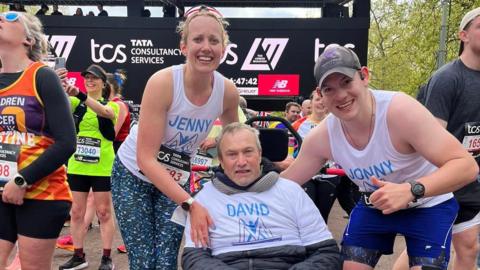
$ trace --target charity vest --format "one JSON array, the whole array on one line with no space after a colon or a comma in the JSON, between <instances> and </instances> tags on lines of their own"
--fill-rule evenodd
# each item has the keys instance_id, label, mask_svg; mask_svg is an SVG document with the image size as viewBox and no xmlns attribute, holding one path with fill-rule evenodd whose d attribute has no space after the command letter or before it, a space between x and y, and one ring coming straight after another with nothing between
<instances>
[{"instance_id":1,"label":"charity vest","mask_svg":"<svg viewBox=\"0 0 480 270\"><path fill-rule=\"evenodd\" d=\"M93 176L110 177L115 155L113 147L113 141L106 139L100 131L99 123L97 115L91 108L87 106L87 110L82 120L79 125L79 131L77 135L77 148L75 153L70 158L68 162L68 173L71 174L87 176ZM118 118L120 108L118 103L109 100L106 105L111 108L114 113L115 117L112 124L115 124ZM70 97L72 114L80 104L80 100L76 97Z\"/></svg>"},{"instance_id":2,"label":"charity vest","mask_svg":"<svg viewBox=\"0 0 480 270\"><path fill-rule=\"evenodd\" d=\"M1 177L5 179L11 179L20 170L28 166L44 153L48 147L54 143L54 139L50 133L46 124L46 119L43 102L41 101L36 88L36 72L45 65L39 62L35 62L30 65L14 83L7 87L0 90L0 109L1 113L0 136L0 143ZM71 201L71 196L66 179L66 171L65 166L61 166L49 175L39 180L26 190L25 199L48 200L64 200Z\"/></svg>"},{"instance_id":3,"label":"charity vest","mask_svg":"<svg viewBox=\"0 0 480 270\"><path fill-rule=\"evenodd\" d=\"M212 127L215 121L223 113L223 106L225 77L215 70L213 88L211 95L206 103L200 106L191 103L186 96L184 88L183 65L181 65L172 66L173 82L173 94L172 103L167 113L165 130L163 135L162 146L186 155L191 158L196 154L198 146L206 138ZM136 148L137 142L138 126L134 125L131 129L129 134L119 150L117 154L122 163L128 168L131 173L145 181L150 183L150 180L140 172L136 160ZM160 156L160 148L158 159L167 159L166 155Z\"/></svg>"},{"instance_id":4,"label":"charity vest","mask_svg":"<svg viewBox=\"0 0 480 270\"><path fill-rule=\"evenodd\" d=\"M393 92L375 90L371 92L374 96L376 109L374 128L370 141L363 150L358 150L349 144L343 131L339 119L331 114L327 118L327 125L333 160L342 167L347 175L354 183L358 185L361 192L372 192L378 188L372 184L370 177L375 176L384 181L396 183L404 183L410 180L416 180L437 170L437 167L429 162L418 153L404 154L398 152L394 147L391 140L388 128L387 119L387 112L391 101L397 93ZM417 206L424 207L428 207L436 205L453 197L452 193L419 199L417 203L410 203L410 207Z\"/></svg>"}]
</instances>

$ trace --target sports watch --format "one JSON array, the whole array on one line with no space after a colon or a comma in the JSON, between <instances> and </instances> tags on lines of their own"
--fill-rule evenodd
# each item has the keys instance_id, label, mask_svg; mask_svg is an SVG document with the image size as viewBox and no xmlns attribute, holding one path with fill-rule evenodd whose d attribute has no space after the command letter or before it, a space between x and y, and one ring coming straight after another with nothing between
<instances>
[{"instance_id":1,"label":"sports watch","mask_svg":"<svg viewBox=\"0 0 480 270\"><path fill-rule=\"evenodd\" d=\"M409 181L409 183L411 186L411 192L414 197L413 203L414 202L415 202L419 199L425 196L425 186L422 184L414 180L411 181Z\"/></svg>"},{"instance_id":2,"label":"sports watch","mask_svg":"<svg viewBox=\"0 0 480 270\"><path fill-rule=\"evenodd\" d=\"M19 188L24 189L28 187L28 185L26 181L23 176L17 173L14 177L13 180L13 181Z\"/></svg>"},{"instance_id":3,"label":"sports watch","mask_svg":"<svg viewBox=\"0 0 480 270\"><path fill-rule=\"evenodd\" d=\"M186 200L181 203L181 208L186 211L189 211L194 201L195 201L193 197L190 197L190 198Z\"/></svg>"}]
</instances>

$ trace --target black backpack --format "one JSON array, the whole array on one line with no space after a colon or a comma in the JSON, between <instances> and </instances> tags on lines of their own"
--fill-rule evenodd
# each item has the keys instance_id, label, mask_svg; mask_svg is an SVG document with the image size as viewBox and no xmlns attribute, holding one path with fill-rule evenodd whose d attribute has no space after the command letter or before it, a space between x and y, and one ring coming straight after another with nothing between
<instances>
[{"instance_id":1,"label":"black backpack","mask_svg":"<svg viewBox=\"0 0 480 270\"><path fill-rule=\"evenodd\" d=\"M105 137L107 140L114 141L114 140L116 136L113 122L110 119L97 115L97 117L99 125L99 129L103 137ZM79 130L79 126L87 110L87 106L82 101L75 109L73 113L73 115L76 131L78 135ZM99 101L102 105L106 105L107 101Z\"/></svg>"}]
</instances>

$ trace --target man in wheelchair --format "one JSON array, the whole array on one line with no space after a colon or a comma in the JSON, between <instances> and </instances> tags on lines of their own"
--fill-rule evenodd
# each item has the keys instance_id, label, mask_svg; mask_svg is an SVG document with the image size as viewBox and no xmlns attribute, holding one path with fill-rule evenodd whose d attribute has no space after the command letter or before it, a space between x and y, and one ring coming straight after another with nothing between
<instances>
[{"instance_id":1,"label":"man in wheelchair","mask_svg":"<svg viewBox=\"0 0 480 270\"><path fill-rule=\"evenodd\" d=\"M194 198L205 205L215 225L209 229L210 243L208 248L199 248L191 241L189 216L188 215L185 230L185 246L182 258L182 269L253 269L272 269L326 269L331 270L340 269L341 263L338 246L328 229L317 208L298 184L280 177L277 172L269 169L262 164L262 149L257 130L247 125L239 123L232 123L224 128L217 145L221 167L216 173L212 181L204 185L203 189Z\"/></svg>"}]
</instances>

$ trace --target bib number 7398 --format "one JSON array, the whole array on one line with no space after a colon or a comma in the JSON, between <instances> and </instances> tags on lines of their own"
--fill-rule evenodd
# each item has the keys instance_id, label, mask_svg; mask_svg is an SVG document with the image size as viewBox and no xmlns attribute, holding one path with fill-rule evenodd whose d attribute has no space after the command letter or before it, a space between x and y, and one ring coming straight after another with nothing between
<instances>
[{"instance_id":1,"label":"bib number 7398","mask_svg":"<svg viewBox=\"0 0 480 270\"><path fill-rule=\"evenodd\" d=\"M6 144L0 143L0 181L8 181L16 174L18 169L17 165L17 161L20 151L20 145Z\"/></svg>"}]
</instances>

